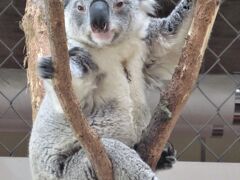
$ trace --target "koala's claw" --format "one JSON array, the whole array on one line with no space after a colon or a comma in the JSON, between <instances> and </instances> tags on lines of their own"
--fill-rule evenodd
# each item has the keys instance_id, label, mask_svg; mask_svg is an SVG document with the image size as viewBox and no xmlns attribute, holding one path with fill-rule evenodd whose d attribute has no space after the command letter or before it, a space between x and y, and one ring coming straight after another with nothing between
<instances>
[{"instance_id":1,"label":"koala's claw","mask_svg":"<svg viewBox=\"0 0 240 180\"><path fill-rule=\"evenodd\" d=\"M160 160L159 160L157 165L157 169L167 169L172 168L173 165L176 161L176 151L171 143L168 143L166 144L161 156Z\"/></svg>"},{"instance_id":2,"label":"koala's claw","mask_svg":"<svg viewBox=\"0 0 240 180\"><path fill-rule=\"evenodd\" d=\"M44 79L52 79L54 74L54 69L52 59L51 57L44 57L40 58L38 66L38 68L40 76L41 77Z\"/></svg>"},{"instance_id":3,"label":"koala's claw","mask_svg":"<svg viewBox=\"0 0 240 180\"><path fill-rule=\"evenodd\" d=\"M98 69L97 65L92 61L91 56L87 51L82 48L76 47L73 48L69 50L70 62L70 66L72 74L76 76L77 77L81 77L86 74L90 72L91 71L97 71Z\"/></svg>"}]
</instances>

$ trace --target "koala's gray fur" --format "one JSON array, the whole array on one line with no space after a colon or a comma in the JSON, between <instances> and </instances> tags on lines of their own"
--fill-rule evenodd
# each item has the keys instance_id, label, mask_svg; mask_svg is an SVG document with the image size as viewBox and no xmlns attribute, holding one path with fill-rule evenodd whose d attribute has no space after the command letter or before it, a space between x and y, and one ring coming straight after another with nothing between
<instances>
[{"instance_id":1,"label":"koala's gray fur","mask_svg":"<svg viewBox=\"0 0 240 180\"><path fill-rule=\"evenodd\" d=\"M168 18L151 18L146 13L153 13L154 0L123 0L124 6L119 10L114 9L115 5L120 0L105 0L108 4L110 11L109 33L105 34L108 38L102 38L100 33L94 34L91 30L88 9L93 0L66 0L65 5L65 19L69 50L70 62L70 67L73 79L73 88L81 104L82 109L90 124L102 138L103 143L113 164L115 179L120 180L137 179L141 180L156 179L155 175L150 169L131 148L138 142L141 137L142 132L148 124L150 119L150 111L146 97L146 91L150 88L163 88L164 82L170 79L178 60L191 20L192 0L182 0ZM95 174L80 145L74 136L69 125L65 120L65 116L51 84L51 79L54 75L54 70L52 66L51 57L45 57L40 60L39 65L40 76L44 78L46 93L34 123L30 140L29 153L33 176L34 180L54 179L52 180L95 179ZM79 12L77 8L80 4L86 10Z\"/></svg>"}]
</instances>

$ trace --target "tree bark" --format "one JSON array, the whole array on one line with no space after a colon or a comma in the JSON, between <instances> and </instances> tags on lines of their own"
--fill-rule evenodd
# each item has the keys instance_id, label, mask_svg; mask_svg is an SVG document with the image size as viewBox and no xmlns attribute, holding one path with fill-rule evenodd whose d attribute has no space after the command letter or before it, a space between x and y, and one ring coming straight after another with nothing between
<instances>
[{"instance_id":1,"label":"tree bark","mask_svg":"<svg viewBox=\"0 0 240 180\"><path fill-rule=\"evenodd\" d=\"M77 100L72 87L72 81L70 72L68 50L67 45L67 41L65 29L64 16L64 10L62 2L59 0L45 0L46 12L49 36L50 46L52 59L54 63L55 74L53 80L54 84L54 88L63 109L65 113L75 135L81 144L87 155L90 161L93 166L97 176L101 180L113 180L112 165L102 144L100 139L97 134L90 126L83 114L81 110L80 104Z\"/></svg>"},{"instance_id":2,"label":"tree bark","mask_svg":"<svg viewBox=\"0 0 240 180\"><path fill-rule=\"evenodd\" d=\"M219 0L198 0L196 4L193 21L187 37L185 45L182 51L182 54L177 68L176 68L172 79L163 93L161 93L161 99L157 107L154 112L153 116L149 125L143 137L137 147L137 150L144 161L150 165L155 170L158 160L160 159L161 153L175 125L186 102L197 79L202 62L203 56L206 49L209 37L213 27L220 4Z\"/></svg>"},{"instance_id":3,"label":"tree bark","mask_svg":"<svg viewBox=\"0 0 240 180\"><path fill-rule=\"evenodd\" d=\"M43 2L40 0L39 1L33 0L27 0L26 8L25 10L25 14L22 21L22 27L24 31L26 40L26 46L27 52L26 59L25 59L28 67L27 72L28 80L28 84L30 91L31 95L32 113L33 120L34 120L42 100L44 92L42 83L38 77L36 71L37 61L38 57L39 57L50 54L48 37L47 30L43 14L44 9L43 8Z\"/></svg>"}]
</instances>

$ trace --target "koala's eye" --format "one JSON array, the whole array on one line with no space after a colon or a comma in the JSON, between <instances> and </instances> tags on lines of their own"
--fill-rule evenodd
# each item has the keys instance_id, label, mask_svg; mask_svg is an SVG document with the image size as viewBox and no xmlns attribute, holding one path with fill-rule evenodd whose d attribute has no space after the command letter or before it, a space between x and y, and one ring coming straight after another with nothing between
<instances>
[{"instance_id":1,"label":"koala's eye","mask_svg":"<svg viewBox=\"0 0 240 180\"><path fill-rule=\"evenodd\" d=\"M77 6L77 7L80 12L86 11L85 10L84 6L80 5Z\"/></svg>"},{"instance_id":2,"label":"koala's eye","mask_svg":"<svg viewBox=\"0 0 240 180\"><path fill-rule=\"evenodd\" d=\"M115 8L119 9L123 7L124 6L124 2L122 1L120 1L115 4Z\"/></svg>"}]
</instances>

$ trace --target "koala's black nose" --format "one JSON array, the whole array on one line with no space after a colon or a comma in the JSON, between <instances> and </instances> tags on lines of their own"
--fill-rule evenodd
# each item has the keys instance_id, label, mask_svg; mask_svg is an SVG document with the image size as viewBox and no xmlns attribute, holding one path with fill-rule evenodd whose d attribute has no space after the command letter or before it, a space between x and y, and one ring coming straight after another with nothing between
<instances>
[{"instance_id":1,"label":"koala's black nose","mask_svg":"<svg viewBox=\"0 0 240 180\"><path fill-rule=\"evenodd\" d=\"M104 32L108 31L109 21L109 6L107 2L103 0L96 0L91 3L89 11L90 13L90 19L91 27L93 32Z\"/></svg>"}]
</instances>

